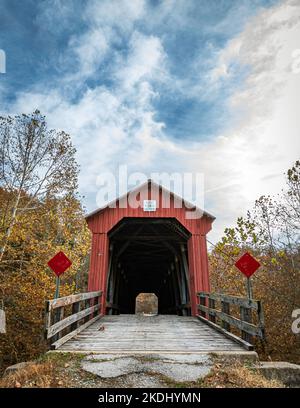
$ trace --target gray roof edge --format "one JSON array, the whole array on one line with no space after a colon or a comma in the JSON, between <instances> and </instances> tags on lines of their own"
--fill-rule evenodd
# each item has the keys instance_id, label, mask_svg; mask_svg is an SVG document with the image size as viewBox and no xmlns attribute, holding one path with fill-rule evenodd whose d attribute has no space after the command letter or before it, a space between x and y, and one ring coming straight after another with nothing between
<instances>
[{"instance_id":1,"label":"gray roof edge","mask_svg":"<svg viewBox=\"0 0 300 408\"><path fill-rule=\"evenodd\" d=\"M121 196L116 198L104 206L94 210L86 215L85 214L85 219L91 218L93 216L103 211L107 208L108 208L113 204L129 195L130 194L142 188L146 185L150 183L157 186L163 190L169 193L176 198L183 201L191 206L191 208L196 208L201 211L203 212L203 214L210 218L214 221L216 217L204 210L189 202L175 193L162 186L162 185L157 183L151 179L148 179L147 181L130 190Z\"/></svg>"}]
</instances>

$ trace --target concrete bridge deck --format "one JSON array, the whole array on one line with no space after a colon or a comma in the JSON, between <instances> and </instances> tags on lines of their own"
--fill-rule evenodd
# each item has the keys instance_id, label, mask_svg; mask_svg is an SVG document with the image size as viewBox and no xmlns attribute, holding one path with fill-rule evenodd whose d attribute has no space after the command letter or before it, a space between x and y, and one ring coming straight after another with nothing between
<instances>
[{"instance_id":1,"label":"concrete bridge deck","mask_svg":"<svg viewBox=\"0 0 300 408\"><path fill-rule=\"evenodd\" d=\"M57 351L68 352L99 353L186 353L241 352L246 352L242 346L200 321L197 317L170 315L144 316L142 315L107 315L104 316L59 347Z\"/></svg>"}]
</instances>

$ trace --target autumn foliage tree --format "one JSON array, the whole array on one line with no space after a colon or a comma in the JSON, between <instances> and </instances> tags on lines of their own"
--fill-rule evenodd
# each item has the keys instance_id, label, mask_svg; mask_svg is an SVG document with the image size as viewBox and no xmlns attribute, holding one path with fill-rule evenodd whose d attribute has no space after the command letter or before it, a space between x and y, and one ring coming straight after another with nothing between
<instances>
[{"instance_id":1,"label":"autumn foliage tree","mask_svg":"<svg viewBox=\"0 0 300 408\"><path fill-rule=\"evenodd\" d=\"M262 300L264 305L267 339L265 350L265 356L273 359L285 359L300 362L300 336L292 332L292 311L300 308L300 169L300 161L296 161L295 165L286 173L286 188L277 197L263 196L256 200L253 210L248 212L247 217L238 217L236 227L225 229L225 234L215 247L210 256L211 277L214 290L242 296L246 295L245 279L234 266L234 262L246 251L250 251L263 265L252 278L254 297Z\"/></svg>"},{"instance_id":2,"label":"autumn foliage tree","mask_svg":"<svg viewBox=\"0 0 300 408\"><path fill-rule=\"evenodd\" d=\"M0 334L0 365L5 366L14 362L30 359L46 349L43 334L43 315L45 300L53 297L55 290L55 278L47 266L47 261L60 250L64 251L74 264L62 278L61 294L65 295L84 289L85 285L89 246L89 236L80 202L76 192L78 167L75 160L75 150L71 143L70 136L63 132L48 129L45 118L37 111L30 115L0 118L0 244L0 297L4 302L7 319L7 334Z\"/></svg>"},{"instance_id":3,"label":"autumn foliage tree","mask_svg":"<svg viewBox=\"0 0 300 408\"><path fill-rule=\"evenodd\" d=\"M2 229L0 251L0 263L3 258L11 232L19 214L34 209L38 202L44 199L47 195L54 196L60 193L73 193L77 185L77 167L75 159L75 150L71 143L69 134L48 129L45 119L38 110L30 115L18 115L14 117L0 117L0 186L9 193L9 199L2 210Z\"/></svg>"}]
</instances>

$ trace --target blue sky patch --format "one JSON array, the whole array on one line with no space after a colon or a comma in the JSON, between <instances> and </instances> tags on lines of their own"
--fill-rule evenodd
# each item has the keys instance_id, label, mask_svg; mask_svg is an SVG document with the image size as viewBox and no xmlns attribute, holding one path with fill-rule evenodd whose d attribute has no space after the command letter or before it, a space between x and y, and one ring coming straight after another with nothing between
<instances>
[{"instance_id":1,"label":"blue sky patch","mask_svg":"<svg viewBox=\"0 0 300 408\"><path fill-rule=\"evenodd\" d=\"M105 14L112 11L112 7L103 7L98 24L85 11L92 2L80 1L51 1L37 2L33 0L20 1L14 0L2 0L0 7L0 48L6 51L7 59L7 74L0 79L3 86L1 103L9 107L21 93L34 88L47 92L56 88L62 89L70 102L76 104L88 89L94 89L98 86L105 87L109 90L118 87L116 72L120 61L124 61L130 51L129 43L133 33L138 32L146 36L155 36L160 40L167 60L166 65L170 75L169 82L161 81L151 77L147 78L157 96L153 100L154 118L159 122L163 122L168 136L177 139L200 139L214 136L230 118L231 114L227 109L226 102L233 90L242 85L245 71L245 67L236 66L230 78L219 85L218 90L206 98L207 76L217 62L216 56L226 43L242 29L249 18L262 8L272 6L276 1L267 0L245 1L228 0L224 1L209 0L184 2L180 1L174 2L174 8L166 9L167 2L155 0L145 2L143 6L148 10L139 17L135 17L126 25L108 18L106 22ZM74 45L90 32L99 29L110 32L110 40L105 55L95 62L96 68L84 75L76 77L80 67L80 61ZM176 86L175 82L182 82L183 88ZM119 1L111 2L117 8ZM193 88L198 88L198 94L193 92ZM130 103L124 99L123 104Z\"/></svg>"}]
</instances>

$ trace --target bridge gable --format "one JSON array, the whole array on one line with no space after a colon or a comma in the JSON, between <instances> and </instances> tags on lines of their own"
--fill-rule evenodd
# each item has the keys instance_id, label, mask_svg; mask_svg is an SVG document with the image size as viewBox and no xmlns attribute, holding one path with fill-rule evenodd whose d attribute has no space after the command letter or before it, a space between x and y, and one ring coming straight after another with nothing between
<instances>
[{"instance_id":1,"label":"bridge gable","mask_svg":"<svg viewBox=\"0 0 300 408\"><path fill-rule=\"evenodd\" d=\"M186 202L180 197L150 180L132 191L110 203L105 207L99 209L86 216L87 223L90 229L93 233L108 233L118 222L124 218L142 217L143 218L175 218L192 234L206 235L210 230L214 217L201 209L191 204ZM156 208L153 212L144 208L144 200L152 200L155 204Z\"/></svg>"}]
</instances>

